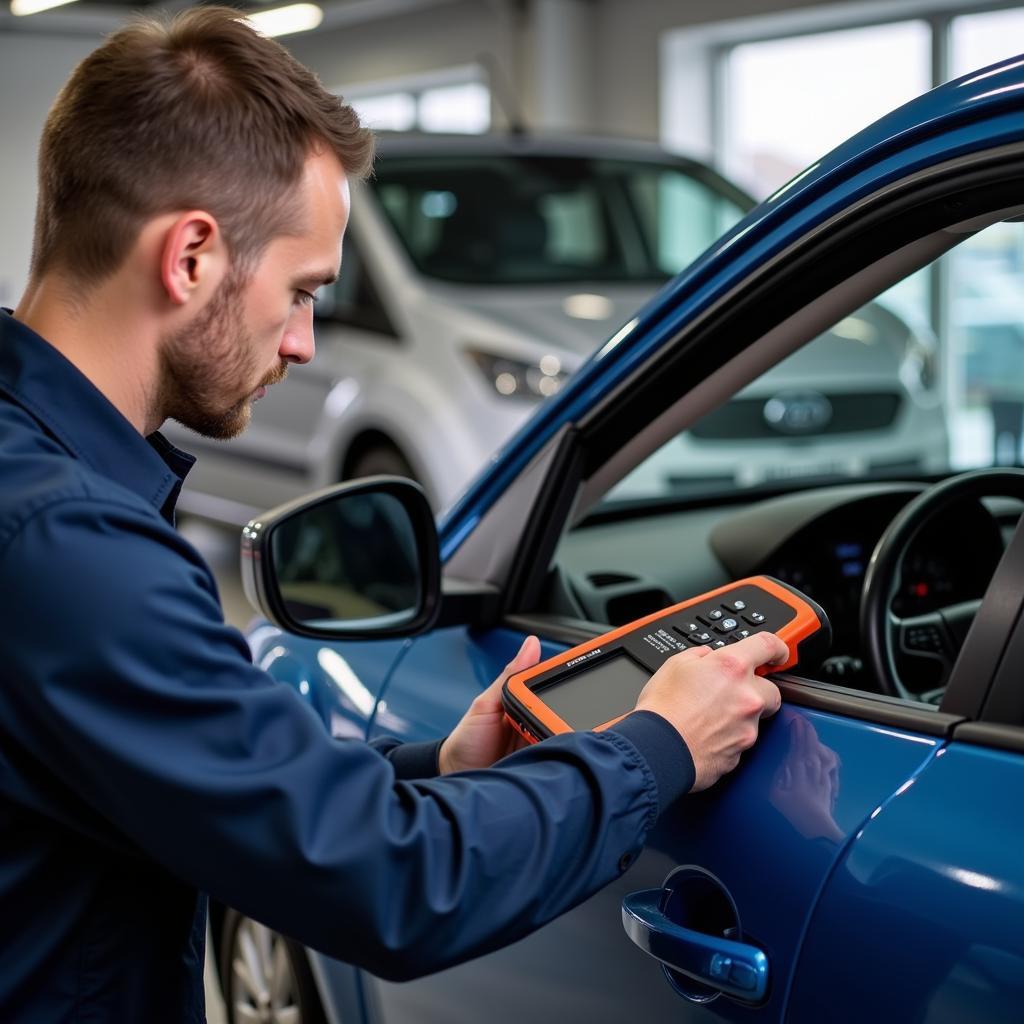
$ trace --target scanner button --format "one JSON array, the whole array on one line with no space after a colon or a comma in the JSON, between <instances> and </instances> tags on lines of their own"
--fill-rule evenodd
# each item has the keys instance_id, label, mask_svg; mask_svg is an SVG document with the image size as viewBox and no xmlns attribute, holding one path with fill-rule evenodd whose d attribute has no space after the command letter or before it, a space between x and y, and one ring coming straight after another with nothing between
<instances>
[{"instance_id":1,"label":"scanner button","mask_svg":"<svg viewBox=\"0 0 1024 1024\"><path fill-rule=\"evenodd\" d=\"M750 624L759 625L765 622L765 615L757 611L752 611L748 614L743 616L744 620Z\"/></svg>"},{"instance_id":2,"label":"scanner button","mask_svg":"<svg viewBox=\"0 0 1024 1024\"><path fill-rule=\"evenodd\" d=\"M726 618L716 625L714 628L717 633L723 634L730 633L737 628L738 624L737 620L733 618Z\"/></svg>"},{"instance_id":3,"label":"scanner button","mask_svg":"<svg viewBox=\"0 0 1024 1024\"><path fill-rule=\"evenodd\" d=\"M704 645L710 643L714 638L711 633L704 631L695 631L689 635L690 641L695 644Z\"/></svg>"}]
</instances>

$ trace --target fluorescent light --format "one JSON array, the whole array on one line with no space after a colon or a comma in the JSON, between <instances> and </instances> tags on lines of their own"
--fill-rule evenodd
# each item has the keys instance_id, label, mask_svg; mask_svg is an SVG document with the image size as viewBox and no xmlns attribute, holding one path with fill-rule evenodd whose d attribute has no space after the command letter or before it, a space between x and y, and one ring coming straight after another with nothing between
<instances>
[{"instance_id":1,"label":"fluorescent light","mask_svg":"<svg viewBox=\"0 0 1024 1024\"><path fill-rule=\"evenodd\" d=\"M323 10L316 5L309 3L300 3L251 14L244 19L252 28L264 36L273 37L310 30L319 26L323 18Z\"/></svg>"},{"instance_id":2,"label":"fluorescent light","mask_svg":"<svg viewBox=\"0 0 1024 1024\"><path fill-rule=\"evenodd\" d=\"M74 0L11 0L10 7L11 13L16 16L26 16L34 14L72 2Z\"/></svg>"}]
</instances>

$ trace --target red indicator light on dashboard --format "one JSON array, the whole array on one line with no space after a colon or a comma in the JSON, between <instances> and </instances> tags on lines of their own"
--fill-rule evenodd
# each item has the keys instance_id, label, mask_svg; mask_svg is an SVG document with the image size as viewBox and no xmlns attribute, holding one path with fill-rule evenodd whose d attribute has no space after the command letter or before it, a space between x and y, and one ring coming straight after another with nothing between
<instances>
[{"instance_id":1,"label":"red indicator light on dashboard","mask_svg":"<svg viewBox=\"0 0 1024 1024\"><path fill-rule=\"evenodd\" d=\"M914 596L922 598L927 597L929 592L928 584L923 582L914 584L911 586L911 590Z\"/></svg>"}]
</instances>

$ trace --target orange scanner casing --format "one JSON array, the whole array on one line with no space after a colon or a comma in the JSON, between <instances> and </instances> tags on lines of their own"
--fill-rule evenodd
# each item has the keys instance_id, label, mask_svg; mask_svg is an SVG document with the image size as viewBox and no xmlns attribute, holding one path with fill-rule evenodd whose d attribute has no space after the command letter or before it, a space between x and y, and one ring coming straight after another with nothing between
<instances>
[{"instance_id":1,"label":"orange scanner casing","mask_svg":"<svg viewBox=\"0 0 1024 1024\"><path fill-rule=\"evenodd\" d=\"M612 726L633 709L637 695L624 688L622 709L598 725L575 726L553 710L544 699L544 690L624 652L631 662L653 675L664 661L681 650L702 644L690 642L684 627L700 623L686 621L689 610L704 623L712 609L726 609L719 615L738 616L735 620L747 633L775 632L789 647L789 657L782 665L763 666L755 671L760 675L788 670L800 662L820 661L828 651L832 633L825 612L813 600L787 584L768 576L753 576L720 587L624 625L509 677L501 691L507 719L529 743L582 728L601 730ZM754 626L743 618L744 612L756 612L756 606L763 606L765 621ZM745 607L740 611L728 611L729 603L740 600ZM711 622L708 629L721 633L721 626ZM726 634L725 642L736 642L736 634ZM717 636L707 643L720 642Z\"/></svg>"}]
</instances>

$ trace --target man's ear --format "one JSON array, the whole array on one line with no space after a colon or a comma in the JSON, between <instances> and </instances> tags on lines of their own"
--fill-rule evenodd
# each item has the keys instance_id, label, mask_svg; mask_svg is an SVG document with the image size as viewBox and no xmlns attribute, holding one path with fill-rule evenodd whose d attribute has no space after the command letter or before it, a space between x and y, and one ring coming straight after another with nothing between
<instances>
[{"instance_id":1,"label":"man's ear","mask_svg":"<svg viewBox=\"0 0 1024 1024\"><path fill-rule=\"evenodd\" d=\"M228 252L216 218L204 211L189 211L177 217L164 234L160 262L161 284L169 300L176 306L198 301L201 306L212 296L229 269Z\"/></svg>"}]
</instances>

